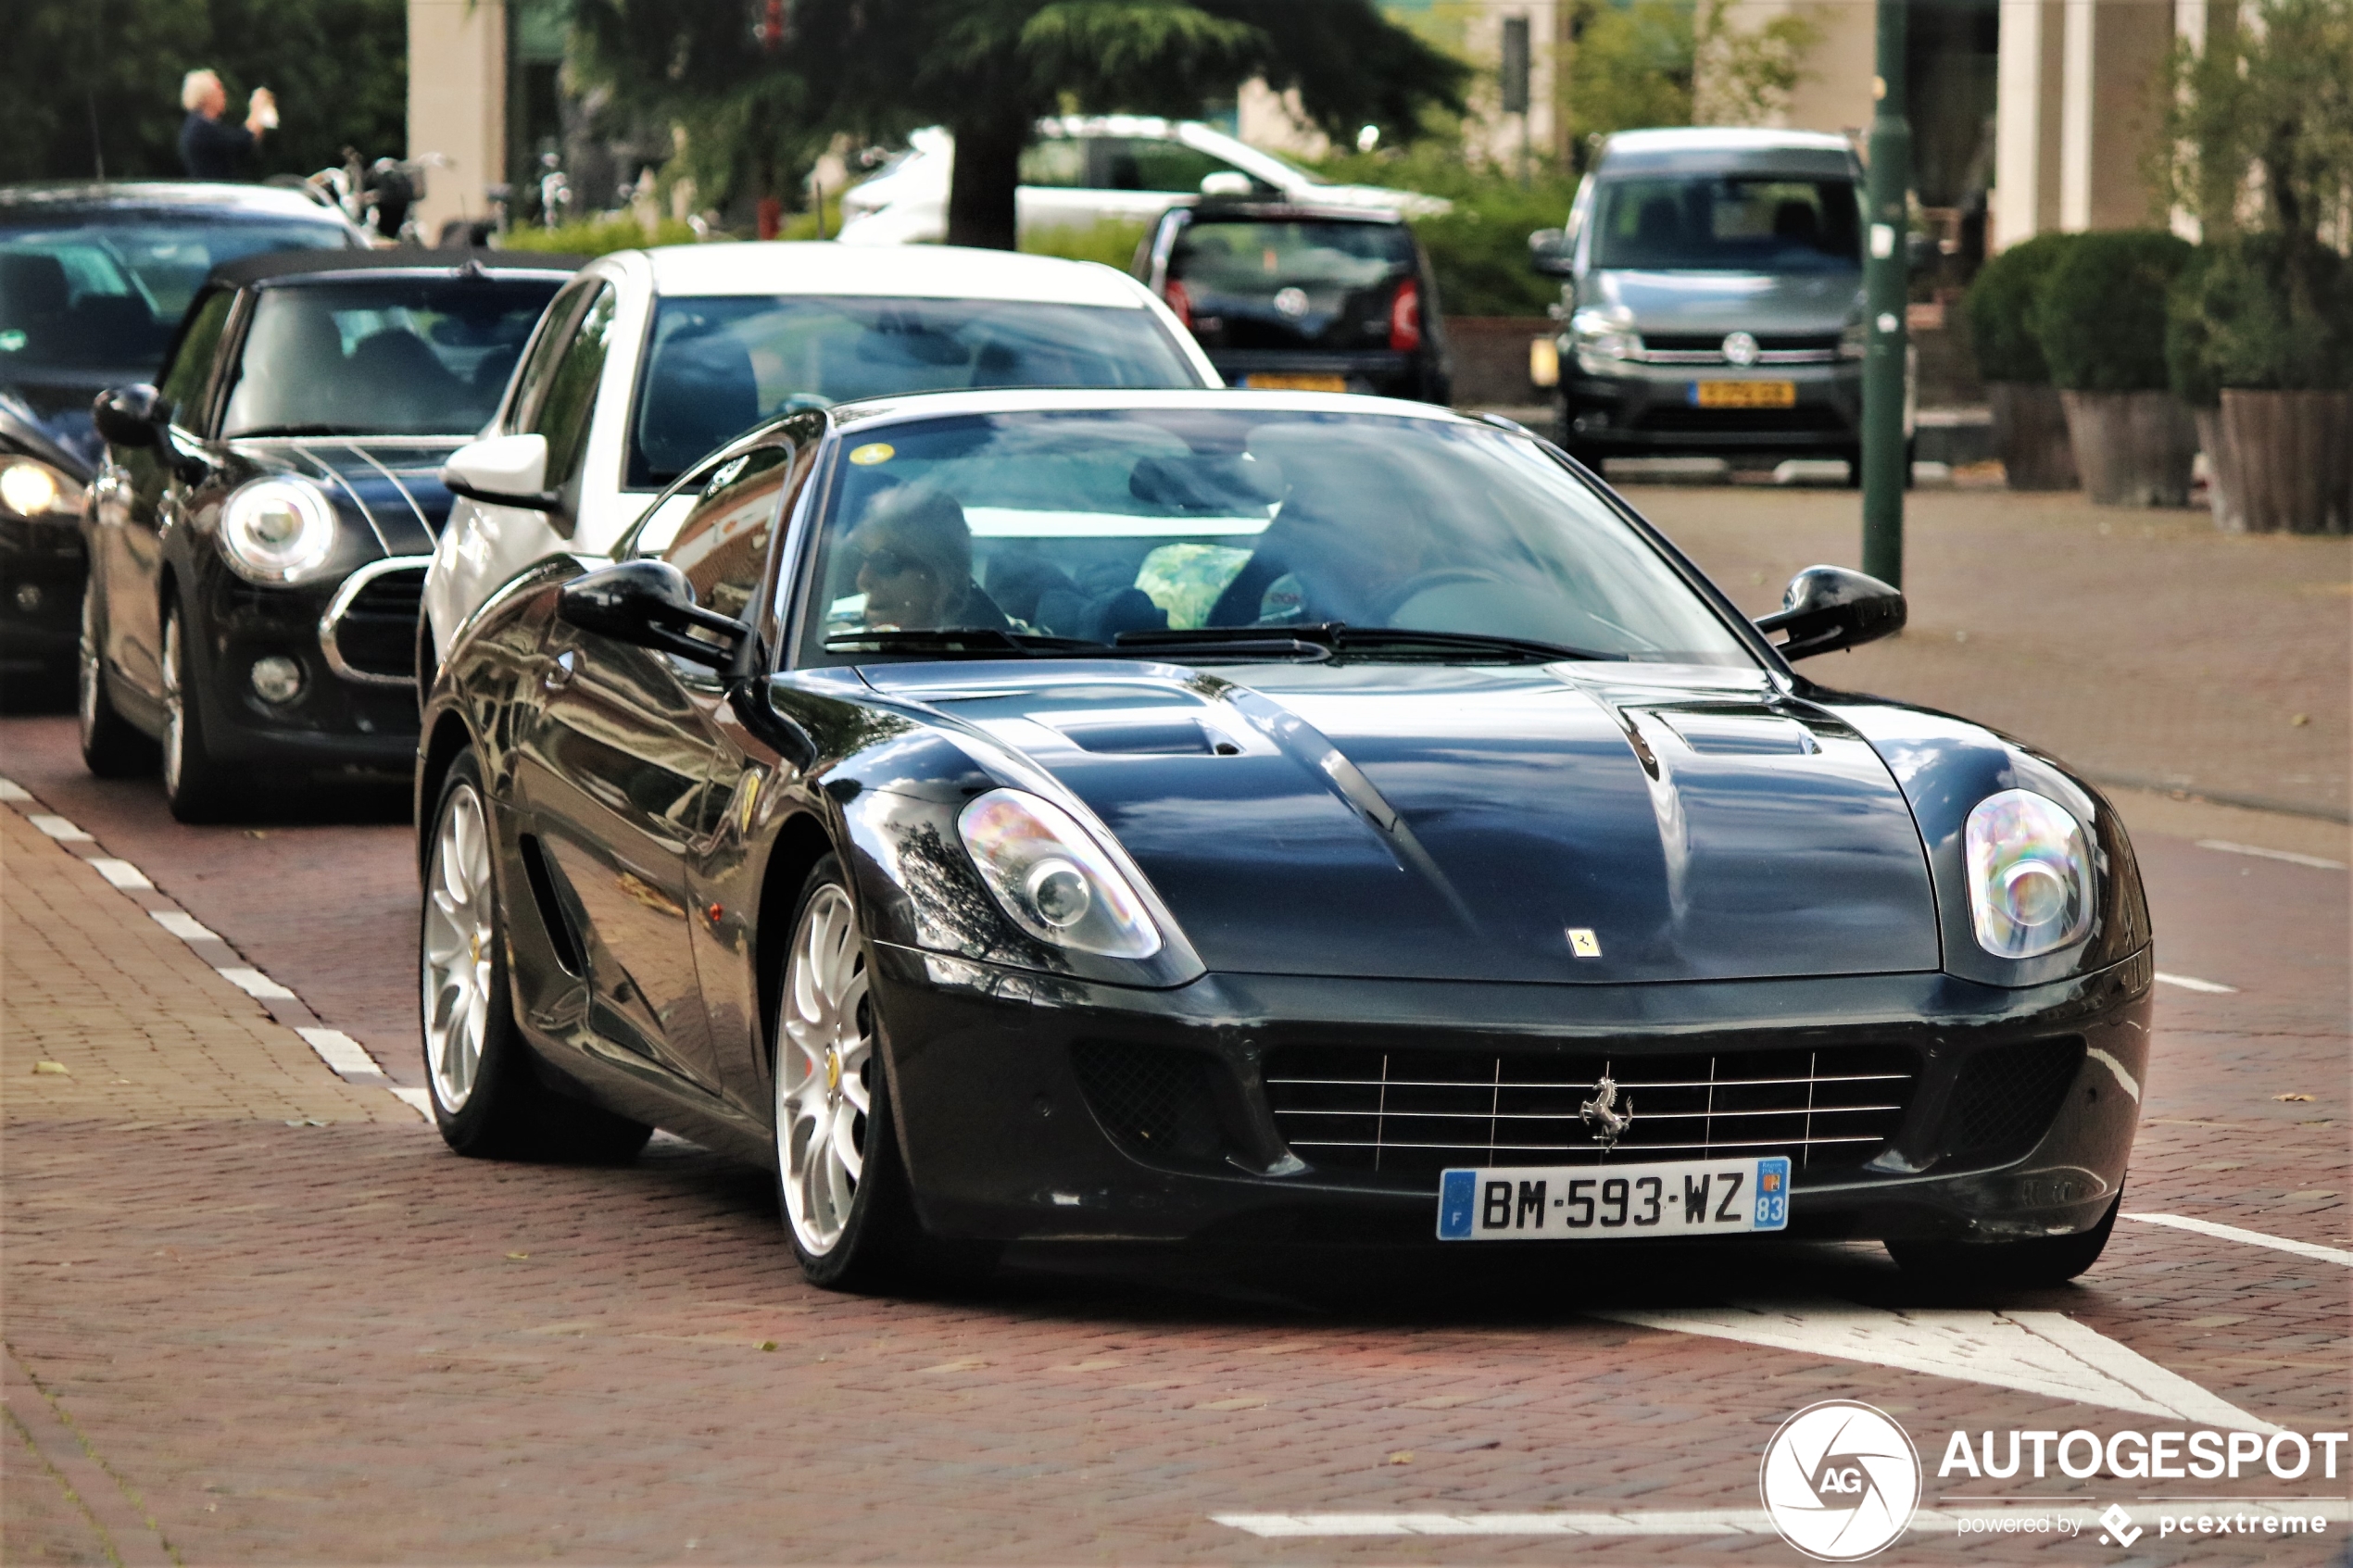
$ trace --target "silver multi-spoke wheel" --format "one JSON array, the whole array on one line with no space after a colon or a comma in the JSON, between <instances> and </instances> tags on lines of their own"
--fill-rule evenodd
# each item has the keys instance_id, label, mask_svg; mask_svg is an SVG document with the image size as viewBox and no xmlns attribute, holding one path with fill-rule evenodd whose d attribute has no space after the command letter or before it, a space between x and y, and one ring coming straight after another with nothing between
<instances>
[{"instance_id":1,"label":"silver multi-spoke wheel","mask_svg":"<svg viewBox=\"0 0 2353 1568\"><path fill-rule=\"evenodd\" d=\"M480 796L471 785L459 784L447 796L435 836L427 880L423 922L422 980L425 1053L434 1092L445 1111L453 1114L464 1108L478 1080L489 1020L496 933L488 831Z\"/></svg>"},{"instance_id":2,"label":"silver multi-spoke wheel","mask_svg":"<svg viewBox=\"0 0 2353 1568\"><path fill-rule=\"evenodd\" d=\"M839 885L824 882L811 896L791 941L781 999L775 1083L776 1155L788 1223L800 1248L812 1257L824 1257L841 1241L864 1168L865 1144L872 1113L873 1030L866 969L850 901Z\"/></svg>"},{"instance_id":3,"label":"silver multi-spoke wheel","mask_svg":"<svg viewBox=\"0 0 2353 1568\"><path fill-rule=\"evenodd\" d=\"M165 726L162 746L162 777L167 795L177 796L182 790L185 763L187 695L183 689L182 674L182 656L181 617L176 613L168 614L164 622L161 675L165 712Z\"/></svg>"}]
</instances>

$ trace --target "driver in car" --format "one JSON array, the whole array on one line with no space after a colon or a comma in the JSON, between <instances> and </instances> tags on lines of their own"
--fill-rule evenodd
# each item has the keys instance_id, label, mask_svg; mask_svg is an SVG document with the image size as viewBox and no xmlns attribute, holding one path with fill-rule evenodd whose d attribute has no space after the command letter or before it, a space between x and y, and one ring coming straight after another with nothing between
<instances>
[{"instance_id":1,"label":"driver in car","mask_svg":"<svg viewBox=\"0 0 2353 1568\"><path fill-rule=\"evenodd\" d=\"M925 630L1008 629L1006 617L974 581L971 533L960 503L934 485L914 483L885 492L869 506L867 515L847 543L860 563L855 585L865 596L862 623L872 630Z\"/></svg>"}]
</instances>

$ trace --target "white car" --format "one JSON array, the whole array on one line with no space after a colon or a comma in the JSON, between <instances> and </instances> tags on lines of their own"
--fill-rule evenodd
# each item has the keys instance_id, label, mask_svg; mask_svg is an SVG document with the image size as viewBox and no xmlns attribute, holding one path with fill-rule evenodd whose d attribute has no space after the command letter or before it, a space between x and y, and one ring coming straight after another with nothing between
<instances>
[{"instance_id":1,"label":"white car","mask_svg":"<svg viewBox=\"0 0 2353 1568\"><path fill-rule=\"evenodd\" d=\"M1282 197L1323 207L1364 207L1415 216L1442 214L1451 205L1441 199L1381 187L1332 183L1202 123L1114 115L1044 119L1021 159L1016 223L1022 235L1054 227L1088 227L1106 220L1145 224L1183 195ZM842 194L843 243L881 245L938 242L946 233L946 208L954 157L953 137L934 127L912 133L910 152L881 173Z\"/></svg>"},{"instance_id":2,"label":"white car","mask_svg":"<svg viewBox=\"0 0 2353 1568\"><path fill-rule=\"evenodd\" d=\"M552 300L482 437L450 456L441 474L454 499L426 574L418 669L424 690L465 624L504 583L552 555L602 556L664 488L708 452L759 420L800 408L918 391L994 387L1193 388L1224 384L1204 354L1159 298L1129 277L1100 265L1000 252L934 246L884 253L828 244L736 243L616 252L591 262Z\"/></svg>"}]
</instances>

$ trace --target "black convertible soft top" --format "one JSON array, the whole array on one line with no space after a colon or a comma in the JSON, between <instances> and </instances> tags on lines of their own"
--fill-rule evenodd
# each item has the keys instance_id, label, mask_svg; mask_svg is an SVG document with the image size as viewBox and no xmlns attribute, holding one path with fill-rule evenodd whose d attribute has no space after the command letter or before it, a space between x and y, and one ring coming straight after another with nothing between
<instances>
[{"instance_id":1,"label":"black convertible soft top","mask_svg":"<svg viewBox=\"0 0 2353 1568\"><path fill-rule=\"evenodd\" d=\"M208 273L208 283L241 286L279 279L333 273L457 273L471 268L484 272L506 274L527 273L564 275L577 270L589 258L535 252L464 248L435 249L404 247L365 250L295 250L257 254L222 263Z\"/></svg>"}]
</instances>

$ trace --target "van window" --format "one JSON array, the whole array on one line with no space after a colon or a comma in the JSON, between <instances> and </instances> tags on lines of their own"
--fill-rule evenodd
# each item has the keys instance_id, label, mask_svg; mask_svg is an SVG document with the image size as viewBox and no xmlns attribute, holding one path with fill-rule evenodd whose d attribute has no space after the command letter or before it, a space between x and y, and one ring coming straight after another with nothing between
<instances>
[{"instance_id":1,"label":"van window","mask_svg":"<svg viewBox=\"0 0 2353 1568\"><path fill-rule=\"evenodd\" d=\"M1860 269L1860 220L1852 181L1844 178L1794 178L1768 175L1635 177L1605 180L1599 190L1594 264L1604 269L1761 272L1815 271Z\"/></svg>"}]
</instances>

